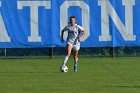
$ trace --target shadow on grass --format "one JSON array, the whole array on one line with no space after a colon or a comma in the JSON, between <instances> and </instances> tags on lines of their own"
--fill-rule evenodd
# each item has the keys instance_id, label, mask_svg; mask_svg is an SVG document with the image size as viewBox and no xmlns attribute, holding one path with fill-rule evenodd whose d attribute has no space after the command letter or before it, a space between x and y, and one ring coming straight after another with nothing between
<instances>
[{"instance_id":1,"label":"shadow on grass","mask_svg":"<svg viewBox=\"0 0 140 93\"><path fill-rule=\"evenodd\" d=\"M125 88L140 88L140 86L103 86L106 87L112 87Z\"/></svg>"}]
</instances>

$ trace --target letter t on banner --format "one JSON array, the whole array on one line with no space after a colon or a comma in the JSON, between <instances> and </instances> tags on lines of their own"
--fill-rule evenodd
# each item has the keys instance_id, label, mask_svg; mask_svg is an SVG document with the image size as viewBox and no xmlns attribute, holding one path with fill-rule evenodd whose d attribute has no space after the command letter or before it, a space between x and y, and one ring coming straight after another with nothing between
<instances>
[{"instance_id":1,"label":"letter t on banner","mask_svg":"<svg viewBox=\"0 0 140 93\"><path fill-rule=\"evenodd\" d=\"M49 1L18 1L18 9L23 9L23 7L29 6L30 8L31 14L30 12L31 24L31 36L28 37L28 41L31 42L41 42L41 36L40 38L39 33L38 29L39 31L38 26L39 28L38 21L38 7L40 6L44 6L46 10L47 9L51 9L51 2Z\"/></svg>"}]
</instances>

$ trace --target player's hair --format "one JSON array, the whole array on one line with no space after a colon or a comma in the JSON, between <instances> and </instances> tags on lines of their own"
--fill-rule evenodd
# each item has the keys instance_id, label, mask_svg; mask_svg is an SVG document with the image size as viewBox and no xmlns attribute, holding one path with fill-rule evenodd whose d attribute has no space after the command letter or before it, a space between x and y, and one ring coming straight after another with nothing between
<instances>
[{"instance_id":1,"label":"player's hair","mask_svg":"<svg viewBox=\"0 0 140 93\"><path fill-rule=\"evenodd\" d=\"M75 16L71 16L70 19L69 25L71 22L72 18L76 19L76 17Z\"/></svg>"}]
</instances>

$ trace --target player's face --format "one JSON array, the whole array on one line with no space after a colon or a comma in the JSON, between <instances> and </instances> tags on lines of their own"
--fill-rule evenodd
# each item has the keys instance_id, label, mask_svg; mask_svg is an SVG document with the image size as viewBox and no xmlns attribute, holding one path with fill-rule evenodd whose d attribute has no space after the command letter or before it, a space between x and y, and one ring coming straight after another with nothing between
<instances>
[{"instance_id":1,"label":"player's face","mask_svg":"<svg viewBox=\"0 0 140 93\"><path fill-rule=\"evenodd\" d=\"M71 20L71 24L74 25L75 25L76 21L75 18L72 18Z\"/></svg>"}]
</instances>

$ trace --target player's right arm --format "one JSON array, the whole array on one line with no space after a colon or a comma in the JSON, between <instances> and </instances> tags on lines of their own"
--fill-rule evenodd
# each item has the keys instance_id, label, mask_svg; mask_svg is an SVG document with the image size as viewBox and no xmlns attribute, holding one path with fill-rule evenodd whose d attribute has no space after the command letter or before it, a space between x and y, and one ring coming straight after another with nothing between
<instances>
[{"instance_id":1,"label":"player's right arm","mask_svg":"<svg viewBox=\"0 0 140 93\"><path fill-rule=\"evenodd\" d=\"M64 32L68 30L68 26L66 26L61 32L61 40L62 44L64 42L63 35L64 37Z\"/></svg>"},{"instance_id":2,"label":"player's right arm","mask_svg":"<svg viewBox=\"0 0 140 93\"><path fill-rule=\"evenodd\" d=\"M64 41L63 37L64 33L64 30L62 30L61 33L61 40L62 44Z\"/></svg>"}]
</instances>

